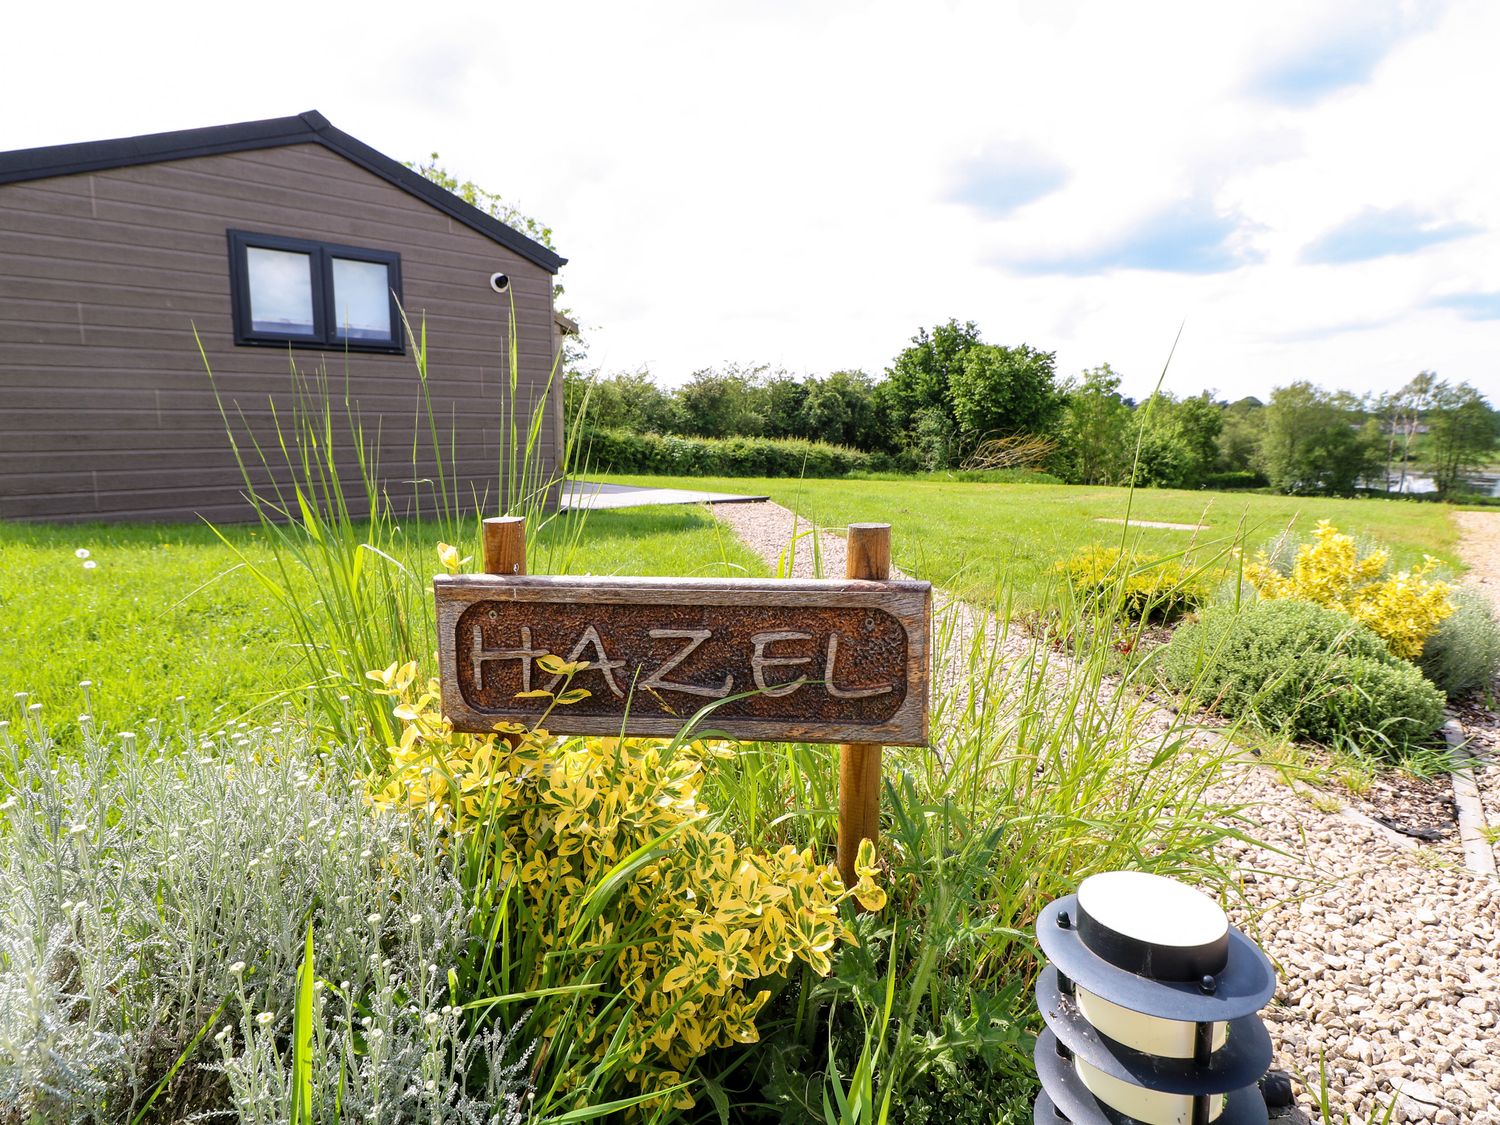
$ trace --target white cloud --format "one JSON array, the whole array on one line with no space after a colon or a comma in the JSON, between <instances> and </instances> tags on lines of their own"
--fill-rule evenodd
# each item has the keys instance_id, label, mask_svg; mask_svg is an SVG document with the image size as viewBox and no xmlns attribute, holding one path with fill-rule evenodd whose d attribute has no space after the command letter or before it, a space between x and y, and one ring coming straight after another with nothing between
<instances>
[{"instance_id":1,"label":"white cloud","mask_svg":"<svg viewBox=\"0 0 1500 1125\"><path fill-rule=\"evenodd\" d=\"M0 78L0 149L283 115L317 107L339 127L401 160L441 151L445 163L550 223L566 256L568 299L589 328L594 360L610 370L647 366L669 382L720 360L767 361L801 371L882 367L918 328L952 317L977 320L989 338L1057 350L1064 374L1109 360L1137 395L1153 384L1180 322L1188 323L1167 384L1183 392L1209 385L1235 397L1299 377L1363 390L1398 385L1422 367L1499 392L1500 319L1471 315L1500 284L1500 136L1486 126L1484 109L1500 102L1500 9L1481 0L1440 5L1275 3L1246 8L1180 3L1145 8L1102 1L1013 8L986 3L591 3L414 9L407 5L158 6L151 15L102 4L12 15L32 49L12 53ZM1481 232L1365 262L1305 263L1305 249L1356 217L1376 211L1471 227ZM995 206L955 200L965 175ZM1175 241L1208 257L1187 257L1143 252ZM1055 274L1017 268L1040 260L1069 265Z\"/></svg>"}]
</instances>

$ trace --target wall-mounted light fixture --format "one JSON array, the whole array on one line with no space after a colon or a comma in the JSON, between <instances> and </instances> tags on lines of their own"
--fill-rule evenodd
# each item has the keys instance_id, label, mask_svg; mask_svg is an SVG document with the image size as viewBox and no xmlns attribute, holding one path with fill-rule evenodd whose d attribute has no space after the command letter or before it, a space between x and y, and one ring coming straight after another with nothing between
<instances>
[{"instance_id":1,"label":"wall-mounted light fixture","mask_svg":"<svg viewBox=\"0 0 1500 1125\"><path fill-rule=\"evenodd\" d=\"M1276 975L1266 954L1230 923L1218 905L1199 891L1168 878L1137 872L1110 872L1087 877L1076 892L1047 906L1037 920L1037 936L1048 961L1037 982L1037 1002L1047 1026L1033 1054L1043 1089L1035 1105L1035 1125L1267 1125L1268 1111L1257 1085L1272 1060L1271 1041L1257 1013L1275 992Z\"/></svg>"}]
</instances>

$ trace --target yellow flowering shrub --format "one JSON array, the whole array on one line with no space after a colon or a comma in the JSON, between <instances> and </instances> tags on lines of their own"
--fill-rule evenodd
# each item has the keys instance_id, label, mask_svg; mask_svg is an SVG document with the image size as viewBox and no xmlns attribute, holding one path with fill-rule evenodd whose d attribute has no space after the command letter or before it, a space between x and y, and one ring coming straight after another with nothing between
<instances>
[{"instance_id":1,"label":"yellow flowering shrub","mask_svg":"<svg viewBox=\"0 0 1500 1125\"><path fill-rule=\"evenodd\" d=\"M885 905L868 840L859 851L859 885L846 890L836 868L788 845L772 853L742 846L728 833L713 828L698 795L704 769L716 753L711 745L600 737L558 738L514 724L498 723L496 735L456 734L440 713L438 680L418 686L415 664L369 673L394 698L403 733L385 772L371 783L370 798L379 807L414 811L437 818L457 836L480 833L496 880L523 894L545 952L525 988L544 987L543 966L549 957L563 956L581 977L610 957L612 981L631 1003L624 1011L629 1079L643 1092L666 1091L706 1050L759 1040L755 1019L771 995L758 981L782 974L797 960L826 975L838 942L855 940L839 917L839 903L852 896L870 911ZM597 1028L588 1046L600 1058L619 1031L617 1020L575 1019L570 1030ZM607 879L644 853L647 861L632 867L602 912L592 900ZM567 677L584 666L551 659L547 671ZM588 694L575 687L555 698L559 701ZM693 1100L683 1089L673 1103L686 1108ZM556 1018L542 1033L549 1039L559 1030Z\"/></svg>"},{"instance_id":2,"label":"yellow flowering shrub","mask_svg":"<svg viewBox=\"0 0 1500 1125\"><path fill-rule=\"evenodd\" d=\"M1439 563L1428 555L1420 566L1388 576L1389 554L1383 548L1361 557L1354 539L1325 520L1317 523L1312 542L1300 546L1289 577L1274 570L1264 552L1244 572L1262 598L1291 598L1310 602L1348 614L1380 636L1393 654L1411 661L1420 656L1426 641L1454 610L1451 584L1429 576Z\"/></svg>"},{"instance_id":3,"label":"yellow flowering shrub","mask_svg":"<svg viewBox=\"0 0 1500 1125\"><path fill-rule=\"evenodd\" d=\"M1055 568L1065 576L1076 596L1086 605L1111 609L1117 604L1129 620L1172 621L1193 607L1201 597L1190 570L1180 561L1151 556L1124 557L1118 548L1093 546L1057 563Z\"/></svg>"}]
</instances>

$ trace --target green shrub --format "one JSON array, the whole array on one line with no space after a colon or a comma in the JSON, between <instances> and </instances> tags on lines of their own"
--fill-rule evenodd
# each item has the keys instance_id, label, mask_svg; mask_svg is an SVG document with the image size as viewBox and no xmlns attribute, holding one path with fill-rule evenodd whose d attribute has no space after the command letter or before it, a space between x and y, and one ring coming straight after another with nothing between
<instances>
[{"instance_id":1,"label":"green shrub","mask_svg":"<svg viewBox=\"0 0 1500 1125\"><path fill-rule=\"evenodd\" d=\"M1124 557L1119 549L1091 547L1058 564L1076 597L1088 608L1113 612L1117 610L1133 621L1172 621L1200 602L1201 592L1188 567L1178 560L1166 560L1152 555Z\"/></svg>"},{"instance_id":2,"label":"green shrub","mask_svg":"<svg viewBox=\"0 0 1500 1125\"><path fill-rule=\"evenodd\" d=\"M1466 587L1458 587L1452 596L1454 611L1427 641L1417 663L1428 678L1452 698L1488 691L1500 673L1500 624L1483 594Z\"/></svg>"},{"instance_id":3,"label":"green shrub","mask_svg":"<svg viewBox=\"0 0 1500 1125\"><path fill-rule=\"evenodd\" d=\"M1388 750L1428 736L1441 723L1443 696L1412 666L1391 655L1379 636L1346 616L1306 602L1282 599L1250 603L1238 611L1227 605L1209 610L1199 621L1178 628L1167 648L1161 668L1168 683L1178 691L1195 692L1230 717L1243 717L1268 730L1326 743L1350 738L1366 749Z\"/></svg>"},{"instance_id":4,"label":"green shrub","mask_svg":"<svg viewBox=\"0 0 1500 1125\"><path fill-rule=\"evenodd\" d=\"M595 430L584 433L581 445L584 460L592 472L663 474L683 476L840 477L852 472L884 468L885 458L838 446L800 440L735 437L719 439L673 436L617 430Z\"/></svg>"}]
</instances>

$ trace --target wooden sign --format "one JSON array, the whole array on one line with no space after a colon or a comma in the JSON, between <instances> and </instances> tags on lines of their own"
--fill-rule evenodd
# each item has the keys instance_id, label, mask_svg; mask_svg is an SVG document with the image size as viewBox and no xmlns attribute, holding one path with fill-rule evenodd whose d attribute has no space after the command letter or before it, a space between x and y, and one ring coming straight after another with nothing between
<instances>
[{"instance_id":1,"label":"wooden sign","mask_svg":"<svg viewBox=\"0 0 1500 1125\"><path fill-rule=\"evenodd\" d=\"M435 578L443 711L458 731L488 732L499 719L535 723L551 702L524 692L562 690L562 680L537 663L546 654L568 662L587 661L568 686L587 690L586 699L552 709L544 725L555 733L674 736L703 705L722 700L699 728L745 739L926 745L932 590L927 582L534 577L484 574Z\"/></svg>"}]
</instances>

